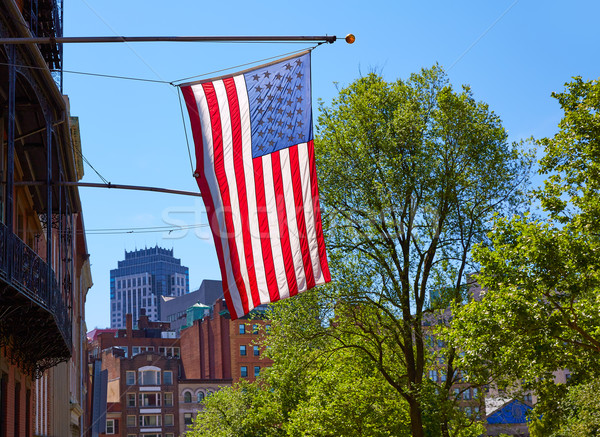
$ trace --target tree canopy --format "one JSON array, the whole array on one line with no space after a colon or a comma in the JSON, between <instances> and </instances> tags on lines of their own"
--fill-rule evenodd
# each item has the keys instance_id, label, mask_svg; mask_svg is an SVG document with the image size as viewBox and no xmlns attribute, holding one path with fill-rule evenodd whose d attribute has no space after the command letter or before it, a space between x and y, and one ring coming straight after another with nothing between
<instances>
[{"instance_id":1,"label":"tree canopy","mask_svg":"<svg viewBox=\"0 0 600 437\"><path fill-rule=\"evenodd\" d=\"M532 390L540 399L531 416L539 418L531 432L538 435L548 435L564 426L566 409L559 407L567 395L573 397L578 391L556 383L553 372L568 368L572 375L568 386L584 385L598 378L600 353L600 217L598 197L600 182L600 82L575 78L563 92L553 94L564 112L557 134L538 142L545 152L539 164L539 172L545 179L544 185L533 193L532 201L541 207L541 213L497 219L488 241L475 247L475 258L482 266L478 279L485 290L483 299L457 310L452 329L454 340L465 352L462 365L480 378L494 380L502 387L509 389L518 381L520 390Z\"/></svg>"}]
</instances>

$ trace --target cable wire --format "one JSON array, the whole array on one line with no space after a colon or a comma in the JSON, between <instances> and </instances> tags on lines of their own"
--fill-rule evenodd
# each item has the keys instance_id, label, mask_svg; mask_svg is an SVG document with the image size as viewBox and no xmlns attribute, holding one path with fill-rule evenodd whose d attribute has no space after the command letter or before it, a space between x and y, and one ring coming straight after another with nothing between
<instances>
[{"instance_id":1,"label":"cable wire","mask_svg":"<svg viewBox=\"0 0 600 437\"><path fill-rule=\"evenodd\" d=\"M181 89L177 86L180 107L182 119L183 126L186 140L186 142L190 164L192 174L195 178L195 173L193 165L191 153L187 131L185 120L185 116L184 114L181 96Z\"/></svg>"}]
</instances>

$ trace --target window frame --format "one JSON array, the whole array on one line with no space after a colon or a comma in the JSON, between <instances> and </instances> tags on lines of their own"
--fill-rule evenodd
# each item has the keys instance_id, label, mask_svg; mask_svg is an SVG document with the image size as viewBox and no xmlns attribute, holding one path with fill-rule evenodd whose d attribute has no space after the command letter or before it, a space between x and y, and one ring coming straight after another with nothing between
<instances>
[{"instance_id":1,"label":"window frame","mask_svg":"<svg viewBox=\"0 0 600 437\"><path fill-rule=\"evenodd\" d=\"M136 385L137 378L136 377L136 371L134 370L130 370L126 371L126 385L130 386L131 385ZM130 382L130 376L132 376L132 381L134 382Z\"/></svg>"},{"instance_id":2,"label":"window frame","mask_svg":"<svg viewBox=\"0 0 600 437\"><path fill-rule=\"evenodd\" d=\"M107 417L105 428L106 434L114 435L115 433L115 419L108 419ZM110 427L110 432L109 430ZM110 422L110 426L109 424Z\"/></svg>"},{"instance_id":3,"label":"window frame","mask_svg":"<svg viewBox=\"0 0 600 437\"><path fill-rule=\"evenodd\" d=\"M241 366L240 369L240 376L243 378L247 378L248 376L248 370L247 366Z\"/></svg>"}]
</instances>

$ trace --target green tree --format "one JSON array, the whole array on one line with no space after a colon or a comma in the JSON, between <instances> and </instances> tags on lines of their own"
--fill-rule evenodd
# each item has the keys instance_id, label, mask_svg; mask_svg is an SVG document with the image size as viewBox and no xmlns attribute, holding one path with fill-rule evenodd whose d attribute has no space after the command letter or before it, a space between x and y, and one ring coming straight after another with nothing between
<instances>
[{"instance_id":1,"label":"green tree","mask_svg":"<svg viewBox=\"0 0 600 437\"><path fill-rule=\"evenodd\" d=\"M195 420L194 430L186 434L192 436L317 436L321 437L354 436L410 436L406 404L390 387L373 367L371 362L358 356L348 349L333 350L325 345L327 338L315 335L312 342L305 340L318 330L318 317L321 307L318 303L320 296L313 292L308 292L298 299L289 300L277 306L272 315L272 328L268 341L268 356L274 360L274 365L263 373L259 382L250 384L244 381L235 387L221 390L208 398ZM305 336L287 335L292 331L305 330Z\"/></svg>"},{"instance_id":2,"label":"green tree","mask_svg":"<svg viewBox=\"0 0 600 437\"><path fill-rule=\"evenodd\" d=\"M352 349L371 362L384 379L409 406L412 436L450 434L448 419L432 417L423 408L429 405L426 374L429 357L424 340L424 323L429 310L428 295L433 290L447 287L451 300L462 301L461 291L470 263L469 254L473 244L485 239L493 213L507 211L520 201L522 183L527 179L529 160L516 144L509 144L499 118L483 102L476 102L468 86L457 92L449 85L443 70L437 66L412 75L409 79L389 83L373 73L343 89L330 106L322 105L317 131L316 152L324 226L334 281L324 292L329 294L336 321L326 331L331 347ZM454 351L446 353L447 390L455 380Z\"/></svg>"},{"instance_id":3,"label":"green tree","mask_svg":"<svg viewBox=\"0 0 600 437\"><path fill-rule=\"evenodd\" d=\"M531 432L546 436L560 428L565 419L561 405L568 393L577 393L564 385L554 383L553 371L568 369L574 374L568 385L584 384L599 377L598 364L600 357L600 207L599 197L600 169L600 82L575 78L562 93L553 93L564 113L557 134L538 142L546 151L540 162L540 174L546 177L543 187L533 193L533 200L543 208L539 217L528 215L497 219L488 243L476 247L475 258L483 265L478 280L486 290L482 302L473 302L457 311L453 324L453 336L465 351L463 365L480 378L498 381L499 386L508 388L518 379L522 389L535 391L541 399L533 411L533 417L542 417L534 422Z\"/></svg>"}]
</instances>

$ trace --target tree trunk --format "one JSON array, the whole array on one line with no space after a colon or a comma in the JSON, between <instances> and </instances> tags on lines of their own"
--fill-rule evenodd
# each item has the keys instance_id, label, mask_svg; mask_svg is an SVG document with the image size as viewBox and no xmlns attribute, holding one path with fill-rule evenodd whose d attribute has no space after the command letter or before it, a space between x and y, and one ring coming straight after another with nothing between
<instances>
[{"instance_id":1,"label":"tree trunk","mask_svg":"<svg viewBox=\"0 0 600 437\"><path fill-rule=\"evenodd\" d=\"M416 400L412 399L414 400L409 401L409 405L411 426L411 432L413 437L424 437L424 433L422 417L422 412L420 404Z\"/></svg>"}]
</instances>

